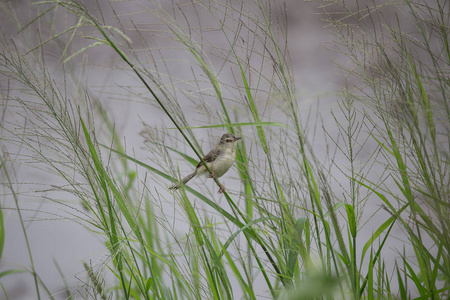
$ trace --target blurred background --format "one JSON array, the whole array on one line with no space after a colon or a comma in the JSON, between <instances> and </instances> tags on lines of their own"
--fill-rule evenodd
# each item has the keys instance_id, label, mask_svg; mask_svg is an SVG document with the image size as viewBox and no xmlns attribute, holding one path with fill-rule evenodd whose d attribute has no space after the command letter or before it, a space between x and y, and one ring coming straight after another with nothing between
<instances>
[{"instance_id":1,"label":"blurred background","mask_svg":"<svg viewBox=\"0 0 450 300\"><path fill-rule=\"evenodd\" d=\"M156 133L151 128L173 128L170 120L162 114L136 77L118 57L117 53L107 46L89 46L96 42L88 29L81 28L74 36L57 33L81 21L61 9L38 22L33 21L53 5L23 0L6 1L0 4L0 27L9 45L24 55L35 55L45 57L49 77L61 88L58 92L64 95L83 88L69 78L76 78L88 88L88 99L102 104L129 155L150 162L152 154L145 145ZM88 221L89 216L75 195L61 192L66 183L60 175L46 169L21 145L3 140L2 147L5 156L15 164L7 165L15 193L8 192L8 180L2 175L5 188L2 204L5 236L3 255L0 262L0 273L9 270L30 270L29 246L32 252L36 271L55 299L67 299L65 281L72 291L83 290L87 279L84 263L94 266L110 259L103 240L95 233L95 229L80 221L80 217ZM329 25L330 17L340 18L346 13L331 2L315 1L271 1L274 19L284 14L288 19L279 21L280 26L286 22L286 46L288 50L300 115L310 146L319 161L332 157L333 163L345 167L346 158L336 153L341 137L335 122L347 118L337 105L343 88L359 84L354 78L348 76L337 66L352 67L345 50L339 49L339 41ZM187 1L174 2L170 1L83 1L89 11L104 23L118 28L124 32L132 45L136 56L147 62L155 77L169 86L178 86L173 95L192 126L219 124L219 119L207 112L220 105L208 100L207 91L197 104L194 99L203 88L205 78L196 78L197 87L193 85L195 64L190 53L174 43L162 21L174 11L181 11L179 24L192 27L192 35L202 45L217 46L215 54L209 57L216 73L226 87L224 93L231 102L240 95L232 92L236 74L225 64L219 48L227 43L220 36L208 31L217 22L203 11L194 9ZM15 131L15 124L20 123L27 129L26 121L34 117L21 114L21 106L13 102L15 95L23 97L20 89L14 87L9 79L3 76L0 83L3 91L8 90L8 105L2 106L3 127ZM34 279L30 272L19 272L0 277L1 284L11 299L35 299ZM389 213L384 211L379 197L366 199L360 234L370 236L379 224L377 220L389 218ZM387 265L394 265L399 253L413 251L405 242L402 230L395 226L383 254ZM193 130L204 152L212 148L225 129L215 128ZM255 93L258 105L265 117L264 121L283 122L283 115L271 107L271 100L263 93ZM240 188L236 170L232 169L222 179L231 190ZM331 188L337 191L349 180L335 169L329 173L335 180ZM165 195L170 195L159 182L153 183L142 170L138 177L140 182L149 180L148 186ZM249 59L253 59L251 51L263 53L264 49L252 40L242 40L235 43L258 45L252 50L247 50ZM174 158L182 176L193 169L179 158ZM196 178L195 185L205 182L206 188L215 193L214 182ZM175 215L174 203L162 208L169 218ZM375 166L367 177L379 177L384 170ZM205 44L198 35L200 24L209 41ZM168 138L181 139L175 129L168 129ZM236 113L243 123L247 117L236 104ZM242 133L251 145L250 128L244 128ZM260 73L270 75L272 66L263 65ZM368 142L364 146L368 153L379 145ZM179 150L193 155L184 143L179 142ZM344 1L349 8L359 5L363 6L363 2ZM89 106L81 104L71 110L89 110ZM18 201L22 215L22 223L13 199ZM143 50L147 47L155 50L152 58ZM94 119L88 121L101 127L106 126ZM400 17L386 11L386 18ZM367 154L361 153L357 160L364 161ZM336 144L330 148L329 139L336 139ZM154 12L159 10L169 12L167 16ZM28 246L23 234L23 228L28 234ZM231 1L227 5L239 7L239 3ZM257 156L257 150L249 148L248 152ZM177 224L182 235L183 222ZM248 12L256 18L262 17L256 13ZM349 17L344 22L357 22ZM104 280L114 280L108 274ZM254 67L261 63L255 58ZM4 293L0 293L0 299L5 299ZM2 135L8 135L4 128Z\"/></svg>"}]
</instances>

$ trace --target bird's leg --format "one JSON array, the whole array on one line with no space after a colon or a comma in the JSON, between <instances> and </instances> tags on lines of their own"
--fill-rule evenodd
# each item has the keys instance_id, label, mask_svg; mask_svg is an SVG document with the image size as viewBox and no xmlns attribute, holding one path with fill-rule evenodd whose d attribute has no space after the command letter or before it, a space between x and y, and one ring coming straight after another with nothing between
<instances>
[{"instance_id":1,"label":"bird's leg","mask_svg":"<svg viewBox=\"0 0 450 300\"><path fill-rule=\"evenodd\" d=\"M219 182L220 188L218 191L219 195L220 194L225 192L225 188L222 183L220 183L217 179L218 184ZM212 173L211 172L208 176L208 178L215 178L215 174L213 170Z\"/></svg>"},{"instance_id":2,"label":"bird's leg","mask_svg":"<svg viewBox=\"0 0 450 300\"><path fill-rule=\"evenodd\" d=\"M219 195L220 194L225 192L225 188L222 183L218 182L221 188L218 190Z\"/></svg>"}]
</instances>

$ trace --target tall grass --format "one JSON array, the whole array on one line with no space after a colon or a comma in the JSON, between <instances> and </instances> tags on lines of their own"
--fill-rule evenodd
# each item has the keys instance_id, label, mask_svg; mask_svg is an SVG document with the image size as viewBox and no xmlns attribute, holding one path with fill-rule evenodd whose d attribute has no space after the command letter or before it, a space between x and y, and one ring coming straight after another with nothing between
<instances>
[{"instance_id":1,"label":"tall grass","mask_svg":"<svg viewBox=\"0 0 450 300\"><path fill-rule=\"evenodd\" d=\"M285 11L277 2L256 0L236 3L205 1L172 4L169 9L158 3L145 3L131 19L111 2L99 1L93 5L79 1L49 1L33 4L37 11L29 18L3 4L19 30L13 41L3 34L0 59L3 101L2 145L6 153L16 145L25 150L3 157L1 167L15 169L21 160L56 176L64 183L49 185L82 205L53 200L69 210L68 216L103 239L110 258L95 265L85 263L85 291L68 297L138 299L337 299L448 298L449 274L449 114L447 98L449 89L448 3L403 2L371 7L359 1L354 8L346 2L328 2L325 11L338 50L351 60L342 68L347 84L334 115L335 130L325 130L330 153L324 159L315 155L314 144L309 140L294 81L288 52ZM205 146L198 138L200 129L217 138L224 130L243 137L237 152L237 178L221 198L199 180L173 193L166 188L184 174L186 164L194 166L202 159ZM162 114L158 121L141 124L148 157L137 157L128 149L102 99L105 95L148 103ZM132 78L134 86L117 84L125 94L112 87L102 95L92 90L88 79L90 70L77 67L90 61L96 50L112 52L114 68ZM387 265L389 244L395 237L395 228L401 228L407 240L398 250L395 265ZM6 168L6 191L19 203L13 182ZM37 273L31 262L37 297L43 297ZM365 211L369 201L383 204L377 212ZM0 256L4 239L4 232L0 230ZM31 37L35 28L40 29L37 39ZM6 196L1 207L11 205ZM0 277L13 275L5 270ZM0 213L0 224L6 222Z\"/></svg>"},{"instance_id":2,"label":"tall grass","mask_svg":"<svg viewBox=\"0 0 450 300\"><path fill-rule=\"evenodd\" d=\"M365 126L370 129L370 137L379 144L381 157L378 162L386 165L382 185L367 178L354 178L358 184L372 191L383 201L385 208L392 216L391 220L402 227L414 251L412 256L401 255L403 259L396 269L400 290L398 295L402 298L418 295L423 298L438 299L448 297L448 266L449 184L448 162L449 158L449 124L450 116L448 108L449 77L448 4L442 1L416 2L406 1L398 4L388 3L384 6L354 9L342 4L338 4L349 18L330 19L338 44L352 62L349 75L357 80L358 85L346 91L365 105L361 114L365 120ZM360 20L358 25L352 24L354 19Z\"/></svg>"}]
</instances>

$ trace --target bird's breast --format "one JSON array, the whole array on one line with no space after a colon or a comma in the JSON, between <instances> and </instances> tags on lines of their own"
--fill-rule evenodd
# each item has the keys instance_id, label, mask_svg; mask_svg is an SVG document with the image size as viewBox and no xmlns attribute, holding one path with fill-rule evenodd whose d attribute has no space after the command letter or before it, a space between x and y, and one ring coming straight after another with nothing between
<instances>
[{"instance_id":1,"label":"bird's breast","mask_svg":"<svg viewBox=\"0 0 450 300\"><path fill-rule=\"evenodd\" d=\"M235 160L236 150L230 147L232 149L226 149L226 151L215 160L211 165L211 166L214 171L215 175L217 178L222 176L230 169L233 164Z\"/></svg>"}]
</instances>

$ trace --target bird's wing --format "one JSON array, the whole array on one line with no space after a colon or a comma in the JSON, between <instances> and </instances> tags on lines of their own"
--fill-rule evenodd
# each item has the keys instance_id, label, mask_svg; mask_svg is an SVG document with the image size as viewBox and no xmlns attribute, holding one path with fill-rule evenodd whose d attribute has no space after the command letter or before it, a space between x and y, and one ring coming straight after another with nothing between
<instances>
[{"instance_id":1,"label":"bird's wing","mask_svg":"<svg viewBox=\"0 0 450 300\"><path fill-rule=\"evenodd\" d=\"M214 148L216 149L211 150L208 154L203 157L203 159L206 163L210 163L212 162L219 156L221 149ZM196 168L198 168L203 165L201 161L200 161L197 166Z\"/></svg>"}]
</instances>

